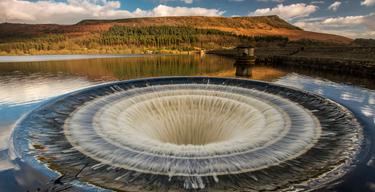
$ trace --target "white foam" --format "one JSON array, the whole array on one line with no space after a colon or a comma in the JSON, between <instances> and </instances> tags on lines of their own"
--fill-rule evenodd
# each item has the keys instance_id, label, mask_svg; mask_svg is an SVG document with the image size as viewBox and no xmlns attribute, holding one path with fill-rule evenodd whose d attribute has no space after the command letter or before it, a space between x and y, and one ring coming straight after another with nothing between
<instances>
[{"instance_id":1,"label":"white foam","mask_svg":"<svg viewBox=\"0 0 375 192\"><path fill-rule=\"evenodd\" d=\"M67 121L65 125L65 134L74 147L86 155L100 162L135 171L173 176L213 176L225 174L233 174L257 170L278 164L294 158L308 151L315 143L320 136L321 130L320 124L314 116L300 105L278 96L255 90L217 85L185 84L187 85L160 85L123 91L95 99L78 108Z\"/></svg>"}]
</instances>

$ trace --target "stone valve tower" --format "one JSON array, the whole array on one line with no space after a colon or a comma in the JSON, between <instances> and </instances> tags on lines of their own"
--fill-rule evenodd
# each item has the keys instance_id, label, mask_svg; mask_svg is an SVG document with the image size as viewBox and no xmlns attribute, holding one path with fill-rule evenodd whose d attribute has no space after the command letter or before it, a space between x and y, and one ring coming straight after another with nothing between
<instances>
[{"instance_id":1,"label":"stone valve tower","mask_svg":"<svg viewBox=\"0 0 375 192\"><path fill-rule=\"evenodd\" d=\"M248 44L244 44L236 47L237 57L236 61L235 61L234 65L236 68L236 76L247 77L251 76L251 68L255 63L255 58L256 60L254 53L255 49L254 46Z\"/></svg>"}]
</instances>

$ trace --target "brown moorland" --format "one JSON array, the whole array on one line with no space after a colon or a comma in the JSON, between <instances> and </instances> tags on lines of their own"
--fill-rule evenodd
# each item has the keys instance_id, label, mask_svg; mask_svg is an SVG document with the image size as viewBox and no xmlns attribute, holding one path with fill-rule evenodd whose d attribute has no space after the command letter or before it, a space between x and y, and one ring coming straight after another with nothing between
<instances>
[{"instance_id":1,"label":"brown moorland","mask_svg":"<svg viewBox=\"0 0 375 192\"><path fill-rule=\"evenodd\" d=\"M154 26L179 26L200 28L209 29L216 29L222 31L231 32L239 35L256 36L270 36L275 35L286 36L291 40L308 39L336 43L351 43L352 39L345 37L336 35L306 31L288 23L284 20L277 16L238 17L215 17L193 16L186 16L184 17L161 17L139 18L133 18L113 20L84 20L76 24L70 25L44 24L16 24L6 23L0 24L0 42L7 38L18 37L33 37L48 34L62 34L75 37L76 36L89 36L108 31L112 26L116 25L133 27Z\"/></svg>"}]
</instances>

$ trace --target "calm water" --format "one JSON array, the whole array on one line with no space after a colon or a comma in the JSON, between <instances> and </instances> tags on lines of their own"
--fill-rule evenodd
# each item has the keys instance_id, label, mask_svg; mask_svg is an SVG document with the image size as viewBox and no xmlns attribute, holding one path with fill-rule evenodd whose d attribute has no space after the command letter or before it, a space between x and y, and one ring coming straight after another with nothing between
<instances>
[{"instance_id":1,"label":"calm water","mask_svg":"<svg viewBox=\"0 0 375 192\"><path fill-rule=\"evenodd\" d=\"M31 183L36 176L27 171L27 168L21 168L14 165L7 159L8 140L13 124L23 115L50 98L81 88L104 82L145 77L168 76L211 76L234 77L233 60L217 56L207 55L203 57L197 56L149 56L129 55L125 56L113 55L108 56L94 55L87 56L83 55L75 56L62 56L0 57L0 191L28 190L21 186L25 183ZM371 138L375 138L375 80L371 79L353 77L336 74L302 70L294 70L286 68L276 68L256 65L253 69L253 79L269 81L314 92L329 98L349 108L365 126L366 132ZM346 178L344 182L338 189L348 191L375 191L375 164L373 155L365 158L364 163ZM375 154L374 147L370 147L371 154Z\"/></svg>"}]
</instances>

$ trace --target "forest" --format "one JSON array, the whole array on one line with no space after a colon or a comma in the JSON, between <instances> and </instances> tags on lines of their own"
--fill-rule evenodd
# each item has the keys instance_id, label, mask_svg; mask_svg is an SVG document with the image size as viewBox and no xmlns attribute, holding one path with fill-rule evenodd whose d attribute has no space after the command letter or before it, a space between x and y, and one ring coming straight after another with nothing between
<instances>
[{"instance_id":1,"label":"forest","mask_svg":"<svg viewBox=\"0 0 375 192\"><path fill-rule=\"evenodd\" d=\"M214 29L207 29L179 26L151 26L135 27L115 25L108 30L99 33L75 35L60 33L52 33L39 35L31 37L7 38L0 39L0 54L35 54L56 52L61 53L143 53L147 51L158 52L162 52L167 50L182 51L191 51L203 49L214 49L226 47L232 47L245 42L270 43L275 43L284 44L289 41L287 37L277 36L249 36L237 35L232 33Z\"/></svg>"}]
</instances>

